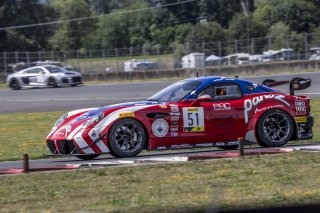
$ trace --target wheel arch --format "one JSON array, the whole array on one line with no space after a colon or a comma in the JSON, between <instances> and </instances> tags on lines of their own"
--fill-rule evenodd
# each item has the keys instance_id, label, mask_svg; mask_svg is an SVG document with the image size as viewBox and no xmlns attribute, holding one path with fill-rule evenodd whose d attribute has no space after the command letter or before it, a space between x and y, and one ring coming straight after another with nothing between
<instances>
[{"instance_id":1,"label":"wheel arch","mask_svg":"<svg viewBox=\"0 0 320 213\"><path fill-rule=\"evenodd\" d=\"M107 139L107 143L109 147L110 145L110 141L108 139L109 136L113 125L119 121L125 119L131 119L137 121L143 128L146 135L146 143L144 147L142 148L144 149L148 149L149 143L149 134L147 129L144 123L140 120L135 117L120 117L117 119L113 121L115 122L112 122L112 123L109 127L106 135Z\"/></svg>"},{"instance_id":2,"label":"wheel arch","mask_svg":"<svg viewBox=\"0 0 320 213\"><path fill-rule=\"evenodd\" d=\"M272 108L260 113L257 115L256 116L254 124L254 133L256 140L260 145L260 138L258 136L258 125L259 121L263 115L271 111L281 111L287 114L289 117L293 125L293 133L290 139L290 140L295 137L296 137L297 129L296 122L295 122L291 111L286 108Z\"/></svg>"}]
</instances>

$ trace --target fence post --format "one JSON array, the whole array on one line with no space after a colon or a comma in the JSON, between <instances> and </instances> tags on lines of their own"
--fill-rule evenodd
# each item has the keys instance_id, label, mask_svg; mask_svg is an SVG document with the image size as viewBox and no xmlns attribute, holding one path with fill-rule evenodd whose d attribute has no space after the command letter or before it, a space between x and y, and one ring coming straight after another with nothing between
<instances>
[{"instance_id":1,"label":"fence post","mask_svg":"<svg viewBox=\"0 0 320 213\"><path fill-rule=\"evenodd\" d=\"M272 48L272 38L270 35L268 38L268 50L271 50Z\"/></svg>"},{"instance_id":2,"label":"fence post","mask_svg":"<svg viewBox=\"0 0 320 213\"><path fill-rule=\"evenodd\" d=\"M205 42L202 42L202 53L205 53Z\"/></svg>"},{"instance_id":3,"label":"fence post","mask_svg":"<svg viewBox=\"0 0 320 213\"><path fill-rule=\"evenodd\" d=\"M221 54L222 56L221 49L221 41L219 41L218 44L218 52L220 60L219 61L219 70L221 66Z\"/></svg>"},{"instance_id":4,"label":"fence post","mask_svg":"<svg viewBox=\"0 0 320 213\"><path fill-rule=\"evenodd\" d=\"M3 52L3 56L4 66L5 75L7 76L8 75L7 66L7 57L6 52Z\"/></svg>"},{"instance_id":5,"label":"fence post","mask_svg":"<svg viewBox=\"0 0 320 213\"><path fill-rule=\"evenodd\" d=\"M191 53L190 52L190 44L191 43L187 42L187 54Z\"/></svg>"},{"instance_id":6,"label":"fence post","mask_svg":"<svg viewBox=\"0 0 320 213\"><path fill-rule=\"evenodd\" d=\"M18 52L16 50L15 55L15 60L17 64L18 62Z\"/></svg>"},{"instance_id":7,"label":"fence post","mask_svg":"<svg viewBox=\"0 0 320 213\"><path fill-rule=\"evenodd\" d=\"M305 54L304 53L305 57L305 61L306 60L309 58L308 43L308 34L306 33L304 33L304 40Z\"/></svg>"},{"instance_id":8,"label":"fence post","mask_svg":"<svg viewBox=\"0 0 320 213\"><path fill-rule=\"evenodd\" d=\"M115 54L117 66L117 72L121 71L120 70L119 71L120 67L118 59L118 48L115 48Z\"/></svg>"},{"instance_id":9,"label":"fence post","mask_svg":"<svg viewBox=\"0 0 320 213\"><path fill-rule=\"evenodd\" d=\"M130 58L132 58L133 54L133 49L131 45L130 50Z\"/></svg>"},{"instance_id":10,"label":"fence post","mask_svg":"<svg viewBox=\"0 0 320 213\"><path fill-rule=\"evenodd\" d=\"M54 60L54 51L52 49L51 54L51 60L55 61Z\"/></svg>"},{"instance_id":11,"label":"fence post","mask_svg":"<svg viewBox=\"0 0 320 213\"><path fill-rule=\"evenodd\" d=\"M251 55L254 55L255 53L255 49L254 38L252 38L251 41Z\"/></svg>"},{"instance_id":12,"label":"fence post","mask_svg":"<svg viewBox=\"0 0 320 213\"><path fill-rule=\"evenodd\" d=\"M29 165L29 158L28 154L23 154L23 173L27 173L30 172Z\"/></svg>"},{"instance_id":13,"label":"fence post","mask_svg":"<svg viewBox=\"0 0 320 213\"><path fill-rule=\"evenodd\" d=\"M30 57L29 52L26 52L26 55L28 67L30 66Z\"/></svg>"},{"instance_id":14,"label":"fence post","mask_svg":"<svg viewBox=\"0 0 320 213\"><path fill-rule=\"evenodd\" d=\"M42 55L41 51L38 51L38 58L41 62L42 60Z\"/></svg>"},{"instance_id":15,"label":"fence post","mask_svg":"<svg viewBox=\"0 0 320 213\"><path fill-rule=\"evenodd\" d=\"M238 53L238 40L235 40L234 53Z\"/></svg>"},{"instance_id":16,"label":"fence post","mask_svg":"<svg viewBox=\"0 0 320 213\"><path fill-rule=\"evenodd\" d=\"M287 58L286 56L287 60L288 62L290 60L289 56L288 51L290 47L289 41L290 37L290 35L288 35L286 36L287 48Z\"/></svg>"}]
</instances>

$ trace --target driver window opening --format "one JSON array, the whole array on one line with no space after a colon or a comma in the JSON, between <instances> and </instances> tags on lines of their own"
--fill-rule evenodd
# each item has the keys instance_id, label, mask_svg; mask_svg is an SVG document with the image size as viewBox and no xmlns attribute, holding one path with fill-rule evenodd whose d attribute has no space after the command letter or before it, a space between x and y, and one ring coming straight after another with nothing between
<instances>
[{"instance_id":1,"label":"driver window opening","mask_svg":"<svg viewBox=\"0 0 320 213\"><path fill-rule=\"evenodd\" d=\"M198 97L206 95L206 96L211 98L211 100L216 100L231 99L238 98L242 97L242 93L238 85L232 84L228 84L230 85L213 85L207 88L201 92L198 96Z\"/></svg>"}]
</instances>

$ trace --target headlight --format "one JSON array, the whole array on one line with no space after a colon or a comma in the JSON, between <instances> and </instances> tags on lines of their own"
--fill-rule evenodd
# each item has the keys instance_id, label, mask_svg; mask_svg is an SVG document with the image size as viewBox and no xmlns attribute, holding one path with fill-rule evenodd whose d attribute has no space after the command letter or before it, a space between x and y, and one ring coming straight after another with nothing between
<instances>
[{"instance_id":1,"label":"headlight","mask_svg":"<svg viewBox=\"0 0 320 213\"><path fill-rule=\"evenodd\" d=\"M103 118L104 114L105 113L101 112L96 115L92 117L91 118L91 119L84 124L84 127L90 126L91 124L99 122L102 118Z\"/></svg>"},{"instance_id":2,"label":"headlight","mask_svg":"<svg viewBox=\"0 0 320 213\"><path fill-rule=\"evenodd\" d=\"M56 122L53 127L54 128L55 128L63 122L68 118L68 113L63 115L56 121Z\"/></svg>"}]
</instances>

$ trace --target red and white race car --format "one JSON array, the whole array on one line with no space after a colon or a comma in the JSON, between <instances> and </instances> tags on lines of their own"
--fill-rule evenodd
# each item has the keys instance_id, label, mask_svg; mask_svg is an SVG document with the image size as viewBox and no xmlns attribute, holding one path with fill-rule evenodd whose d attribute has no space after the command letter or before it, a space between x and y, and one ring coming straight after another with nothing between
<instances>
[{"instance_id":1,"label":"red and white race car","mask_svg":"<svg viewBox=\"0 0 320 213\"><path fill-rule=\"evenodd\" d=\"M179 81L158 92L146 101L134 102L111 105L103 107L77 110L68 113L59 118L46 138L46 142L53 155L69 155L76 156L82 159L92 159L104 153L109 153L116 157L130 157L138 155L142 150L185 148L217 146L226 149L236 149L238 144L237 139L242 136L246 142L255 143L268 147L282 146L291 140L297 140L312 139L312 133L313 119L310 115L310 98L305 96L294 96L294 90L303 90L311 85L311 79L295 78L289 82L271 80L267 79L261 84L235 78L211 77L200 77ZM270 87L285 83L290 84L290 96Z\"/></svg>"}]
</instances>

